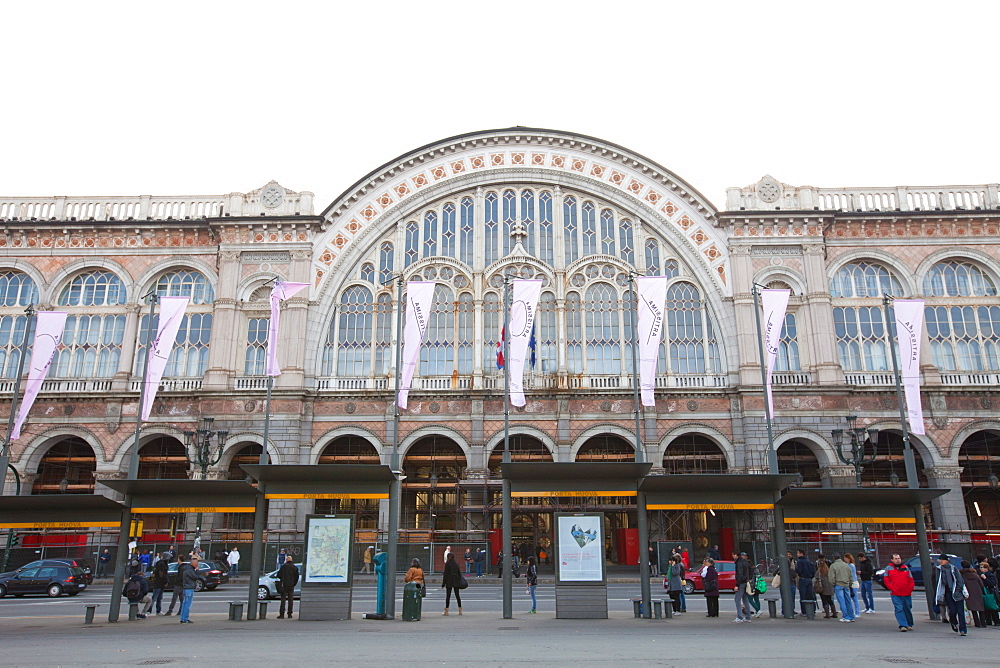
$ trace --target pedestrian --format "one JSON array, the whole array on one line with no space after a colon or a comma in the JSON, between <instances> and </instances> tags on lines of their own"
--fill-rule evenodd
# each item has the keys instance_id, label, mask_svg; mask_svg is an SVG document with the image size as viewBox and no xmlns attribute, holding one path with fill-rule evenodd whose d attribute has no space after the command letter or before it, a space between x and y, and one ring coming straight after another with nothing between
<instances>
[{"instance_id":1,"label":"pedestrian","mask_svg":"<svg viewBox=\"0 0 1000 668\"><path fill-rule=\"evenodd\" d=\"M797 550L797 557L794 567L794 572L797 578L800 602L800 616L806 617L806 609L805 601L814 601L816 592L814 584L814 580L816 576L816 566L808 560L803 549ZM826 614L826 606L824 603L824 611Z\"/></svg>"},{"instance_id":2,"label":"pedestrian","mask_svg":"<svg viewBox=\"0 0 1000 668\"><path fill-rule=\"evenodd\" d=\"M658 569L656 561L656 553L653 545L649 545L647 550L648 556L649 577L656 577L658 574Z\"/></svg>"},{"instance_id":3,"label":"pedestrian","mask_svg":"<svg viewBox=\"0 0 1000 668\"><path fill-rule=\"evenodd\" d=\"M140 619L145 619L151 603L152 599L149 595L149 584L141 571L138 571L132 575L123 588L122 592L122 596L126 597L129 603L146 603L146 610L140 610L136 616Z\"/></svg>"},{"instance_id":4,"label":"pedestrian","mask_svg":"<svg viewBox=\"0 0 1000 668\"><path fill-rule=\"evenodd\" d=\"M97 577L102 578L107 577L108 566L111 560L110 550L106 549L99 555Z\"/></svg>"},{"instance_id":5,"label":"pedestrian","mask_svg":"<svg viewBox=\"0 0 1000 668\"><path fill-rule=\"evenodd\" d=\"M449 615L450 600L453 591L454 593L459 615L462 615L462 604L459 591L462 578L462 574L453 554L449 550L447 559L445 563L442 580L442 588L446 588L446 601L443 615Z\"/></svg>"},{"instance_id":6,"label":"pedestrian","mask_svg":"<svg viewBox=\"0 0 1000 668\"><path fill-rule=\"evenodd\" d=\"M967 636L967 630L964 610L965 606L965 591L964 578L961 572L951 563L948 554L939 554L938 559L938 576L935 599L939 606L946 607L952 630L962 636Z\"/></svg>"},{"instance_id":7,"label":"pedestrian","mask_svg":"<svg viewBox=\"0 0 1000 668\"><path fill-rule=\"evenodd\" d=\"M706 617L719 617L719 598L718 573L715 565L715 560L709 557L704 560L701 572L704 594L707 606L707 613Z\"/></svg>"},{"instance_id":8,"label":"pedestrian","mask_svg":"<svg viewBox=\"0 0 1000 668\"><path fill-rule=\"evenodd\" d=\"M748 561L751 570L748 585L748 599L754 611L753 618L759 618L762 614L759 597L763 578L761 577L756 565Z\"/></svg>"},{"instance_id":9,"label":"pedestrian","mask_svg":"<svg viewBox=\"0 0 1000 668\"><path fill-rule=\"evenodd\" d=\"M855 619L860 612L859 599L860 583L854 556L848 552L843 555L844 562L848 564L851 570L852 579L851 592L852 601Z\"/></svg>"},{"instance_id":10,"label":"pedestrian","mask_svg":"<svg viewBox=\"0 0 1000 668\"><path fill-rule=\"evenodd\" d=\"M748 586L750 580L751 566L747 558L747 554L743 552L738 555L734 553L736 589L734 599L737 616L734 623L751 622L751 617Z\"/></svg>"},{"instance_id":11,"label":"pedestrian","mask_svg":"<svg viewBox=\"0 0 1000 668\"><path fill-rule=\"evenodd\" d=\"M716 544L709 550L707 554L708 558L712 559L713 563L721 558L721 553L720 553L718 545Z\"/></svg>"},{"instance_id":12,"label":"pedestrian","mask_svg":"<svg viewBox=\"0 0 1000 668\"><path fill-rule=\"evenodd\" d=\"M530 547L526 541L522 541L519 547L519 552L520 562L527 567L528 559L532 554Z\"/></svg>"},{"instance_id":13,"label":"pedestrian","mask_svg":"<svg viewBox=\"0 0 1000 668\"><path fill-rule=\"evenodd\" d=\"M537 606L536 592L537 582L537 570L535 557L529 556L527 563L526 578L527 590L531 597L532 603L532 607L529 613L535 614Z\"/></svg>"},{"instance_id":14,"label":"pedestrian","mask_svg":"<svg viewBox=\"0 0 1000 668\"><path fill-rule=\"evenodd\" d=\"M912 601L911 595L915 585L912 574L903 562L899 554L892 554L891 563L885 568L883 583L890 592L899 631L905 632L913 630Z\"/></svg>"},{"instance_id":15,"label":"pedestrian","mask_svg":"<svg viewBox=\"0 0 1000 668\"><path fill-rule=\"evenodd\" d=\"M140 565L140 571L144 574L149 570L151 558L150 551L146 550L141 553L139 557Z\"/></svg>"},{"instance_id":16,"label":"pedestrian","mask_svg":"<svg viewBox=\"0 0 1000 668\"><path fill-rule=\"evenodd\" d=\"M414 558L411 562L411 566L404 577L404 583L415 582L419 587L423 588L425 585L424 576L424 572L418 559Z\"/></svg>"},{"instance_id":17,"label":"pedestrian","mask_svg":"<svg viewBox=\"0 0 1000 668\"><path fill-rule=\"evenodd\" d=\"M813 579L813 590L815 594L819 594L821 598L824 612L824 618L830 618L837 619L838 615L834 602L834 591L830 575L830 567L826 560L821 556L816 565L816 574Z\"/></svg>"},{"instance_id":18,"label":"pedestrian","mask_svg":"<svg viewBox=\"0 0 1000 668\"><path fill-rule=\"evenodd\" d=\"M516 544L513 544L511 552L511 565L513 577L518 578L520 577L520 572L519 567L520 565L518 553Z\"/></svg>"},{"instance_id":19,"label":"pedestrian","mask_svg":"<svg viewBox=\"0 0 1000 668\"><path fill-rule=\"evenodd\" d=\"M857 553L857 567L860 580L860 592L865 614L874 614L875 610L873 594L873 588L874 566L872 562L865 553Z\"/></svg>"},{"instance_id":20,"label":"pedestrian","mask_svg":"<svg viewBox=\"0 0 1000 668\"><path fill-rule=\"evenodd\" d=\"M168 548L163 554L165 559L169 562L175 559L177 555L177 551L176 550L175 545L171 544Z\"/></svg>"},{"instance_id":21,"label":"pedestrian","mask_svg":"<svg viewBox=\"0 0 1000 668\"><path fill-rule=\"evenodd\" d=\"M368 574L372 573L374 551L373 546L368 546L363 554L363 565L362 572Z\"/></svg>"},{"instance_id":22,"label":"pedestrian","mask_svg":"<svg viewBox=\"0 0 1000 668\"><path fill-rule=\"evenodd\" d=\"M276 585L279 591L280 599L280 605L278 619L286 618L286 600L287 602L287 619L293 619L293 609L294 589L299 579L299 569L295 566L291 555L286 555L286 562L278 569Z\"/></svg>"},{"instance_id":23,"label":"pedestrian","mask_svg":"<svg viewBox=\"0 0 1000 668\"><path fill-rule=\"evenodd\" d=\"M997 599L998 587L998 579L987 561L983 560L979 565L980 577L983 579L985 612L985 620L986 624L991 626L1000 627L1000 600Z\"/></svg>"},{"instance_id":24,"label":"pedestrian","mask_svg":"<svg viewBox=\"0 0 1000 668\"><path fill-rule=\"evenodd\" d=\"M190 619L190 612L193 601L193 597L198 581L205 582L205 577L198 572L199 560L197 556L193 556L189 564L181 564L179 568L181 583L180 583L183 590L183 599L180 610L180 623L193 623Z\"/></svg>"},{"instance_id":25,"label":"pedestrian","mask_svg":"<svg viewBox=\"0 0 1000 668\"><path fill-rule=\"evenodd\" d=\"M681 613L681 603L680 596L682 592L683 585L682 583L684 571L679 556L671 556L668 561L667 578L667 587L674 613Z\"/></svg>"},{"instance_id":26,"label":"pedestrian","mask_svg":"<svg viewBox=\"0 0 1000 668\"><path fill-rule=\"evenodd\" d=\"M183 606L183 592L181 578L181 570L184 565L184 560L182 555L177 555L175 559L177 565L177 569L171 578L168 571L168 581L172 588L172 597L167 611L163 616L172 616L175 604L180 608Z\"/></svg>"},{"instance_id":27,"label":"pedestrian","mask_svg":"<svg viewBox=\"0 0 1000 668\"><path fill-rule=\"evenodd\" d=\"M834 563L830 566L829 575L836 599L842 613L841 622L853 622L856 618L852 600L853 577L850 565L842 559L840 553L834 553Z\"/></svg>"},{"instance_id":28,"label":"pedestrian","mask_svg":"<svg viewBox=\"0 0 1000 668\"><path fill-rule=\"evenodd\" d=\"M476 551L474 559L476 570L476 577L479 578L483 577L483 564L485 557L486 552L484 548L480 548Z\"/></svg>"},{"instance_id":29,"label":"pedestrian","mask_svg":"<svg viewBox=\"0 0 1000 668\"><path fill-rule=\"evenodd\" d=\"M287 554L285 548L281 548L277 556L276 567L278 570L283 566L286 560Z\"/></svg>"},{"instance_id":30,"label":"pedestrian","mask_svg":"<svg viewBox=\"0 0 1000 668\"><path fill-rule=\"evenodd\" d=\"M162 600L163 594L168 582L168 561L161 556L154 564L149 582L152 592L152 604L155 605L155 614L158 616L162 615Z\"/></svg>"},{"instance_id":31,"label":"pedestrian","mask_svg":"<svg viewBox=\"0 0 1000 668\"><path fill-rule=\"evenodd\" d=\"M473 561L471 549L470 548L466 548L463 558L465 569L465 575L471 575L471 570Z\"/></svg>"},{"instance_id":32,"label":"pedestrian","mask_svg":"<svg viewBox=\"0 0 1000 668\"><path fill-rule=\"evenodd\" d=\"M795 600L798 589L799 578L796 572L797 558L790 550L786 552L786 558L789 565L789 572L790 584L789 589L791 597L792 611L792 616L794 616ZM773 588L777 590L778 595L782 602L782 616L785 617L784 600L780 593L780 565L776 573L777 584L772 581Z\"/></svg>"},{"instance_id":33,"label":"pedestrian","mask_svg":"<svg viewBox=\"0 0 1000 668\"><path fill-rule=\"evenodd\" d=\"M141 571L141 564L138 553L133 551L129 555L127 562L127 566L126 575L129 577Z\"/></svg>"},{"instance_id":34,"label":"pedestrian","mask_svg":"<svg viewBox=\"0 0 1000 668\"><path fill-rule=\"evenodd\" d=\"M497 558L498 574L498 578L503 578L503 568L504 554L501 550L498 554Z\"/></svg>"},{"instance_id":35,"label":"pedestrian","mask_svg":"<svg viewBox=\"0 0 1000 668\"><path fill-rule=\"evenodd\" d=\"M984 590L983 581L977 570L972 568L970 562L962 560L962 564L961 572L966 590L966 597L965 604L967 608L972 614L974 626L977 628L985 628L985 613Z\"/></svg>"},{"instance_id":36,"label":"pedestrian","mask_svg":"<svg viewBox=\"0 0 1000 668\"><path fill-rule=\"evenodd\" d=\"M448 557L452 554L451 545L447 546L443 554L443 562L446 566L448 559Z\"/></svg>"},{"instance_id":37,"label":"pedestrian","mask_svg":"<svg viewBox=\"0 0 1000 668\"><path fill-rule=\"evenodd\" d=\"M234 546L230 551L227 558L227 562L230 567L230 577L234 578L238 576L238 566L240 555L237 547Z\"/></svg>"}]
</instances>

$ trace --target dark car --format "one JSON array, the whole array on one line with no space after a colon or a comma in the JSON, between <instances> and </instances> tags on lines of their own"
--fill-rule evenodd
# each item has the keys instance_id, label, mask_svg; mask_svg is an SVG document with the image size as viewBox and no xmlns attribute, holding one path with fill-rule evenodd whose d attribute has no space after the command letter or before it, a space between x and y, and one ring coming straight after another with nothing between
<instances>
[{"instance_id":1,"label":"dark car","mask_svg":"<svg viewBox=\"0 0 1000 668\"><path fill-rule=\"evenodd\" d=\"M922 587L924 584L923 580L922 567L919 556L915 556L908 559L903 562L911 572L916 587ZM885 589L884 578L885 568L878 570L874 576L874 580ZM949 560L952 565L961 568L962 557L956 555L948 554ZM932 554L930 557L933 567L937 565L938 554Z\"/></svg>"},{"instance_id":2,"label":"dark car","mask_svg":"<svg viewBox=\"0 0 1000 668\"><path fill-rule=\"evenodd\" d=\"M44 594L50 597L60 597L63 593L73 596L87 588L86 575L81 568L72 567L64 564L53 564L55 565L27 566L13 572L0 575L0 598L10 594L16 597L20 597L29 594Z\"/></svg>"},{"instance_id":3,"label":"dark car","mask_svg":"<svg viewBox=\"0 0 1000 668\"><path fill-rule=\"evenodd\" d=\"M0 577L7 575L15 574L28 568L35 568L45 566L68 566L81 569L84 573L85 577L85 584L90 585L93 583L94 577L89 561L81 558L61 558L59 559L45 559L32 561L10 572L1 574Z\"/></svg>"},{"instance_id":4,"label":"dark car","mask_svg":"<svg viewBox=\"0 0 1000 668\"><path fill-rule=\"evenodd\" d=\"M198 571L205 579L205 583L197 580L195 590L200 591L204 589L213 590L221 584L229 580L228 573L221 570L216 566L215 562L207 561L200 561ZM171 590L180 585L178 570L178 562L173 562L168 565L168 581L165 590Z\"/></svg>"}]
</instances>

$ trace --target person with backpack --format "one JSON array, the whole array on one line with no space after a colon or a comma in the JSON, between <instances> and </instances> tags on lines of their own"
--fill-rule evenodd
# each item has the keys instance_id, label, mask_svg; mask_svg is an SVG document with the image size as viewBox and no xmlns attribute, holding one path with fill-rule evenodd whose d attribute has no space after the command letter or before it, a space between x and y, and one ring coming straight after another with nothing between
<instances>
[{"instance_id":1,"label":"person with backpack","mask_svg":"<svg viewBox=\"0 0 1000 668\"><path fill-rule=\"evenodd\" d=\"M168 561L164 558L160 558L154 564L151 576L149 580L149 584L152 589L152 598L151 607L155 604L155 614L158 616L162 615L162 599L164 590L168 582Z\"/></svg>"},{"instance_id":2,"label":"person with backpack","mask_svg":"<svg viewBox=\"0 0 1000 668\"><path fill-rule=\"evenodd\" d=\"M144 575L141 571L137 571L130 578L123 588L122 594L130 603L145 603L146 607L144 611L139 611L136 618L145 619L150 606L152 599L149 595L149 585Z\"/></svg>"}]
</instances>

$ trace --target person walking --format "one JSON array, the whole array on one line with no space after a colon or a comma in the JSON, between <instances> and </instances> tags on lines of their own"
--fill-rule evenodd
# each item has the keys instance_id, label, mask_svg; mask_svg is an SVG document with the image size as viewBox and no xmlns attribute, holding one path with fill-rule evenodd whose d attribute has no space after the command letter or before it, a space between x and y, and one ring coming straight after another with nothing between
<instances>
[{"instance_id":1,"label":"person walking","mask_svg":"<svg viewBox=\"0 0 1000 668\"><path fill-rule=\"evenodd\" d=\"M815 593L814 580L816 576L816 566L808 560L803 549L797 550L797 557L794 566L794 572L797 578L800 603L800 615L806 617L805 601L810 600L815 600ZM826 612L826 607L824 603L824 612Z\"/></svg>"},{"instance_id":2,"label":"person walking","mask_svg":"<svg viewBox=\"0 0 1000 668\"><path fill-rule=\"evenodd\" d=\"M479 548L475 554L474 561L476 569L476 577L479 578L483 577L483 563L485 559L485 549Z\"/></svg>"},{"instance_id":3,"label":"person walking","mask_svg":"<svg viewBox=\"0 0 1000 668\"><path fill-rule=\"evenodd\" d=\"M838 617L836 608L834 604L834 592L832 583L830 577L830 566L821 556L816 566L816 574L813 579L813 589L815 593L820 595L822 602L824 613L824 618L832 618L836 619Z\"/></svg>"},{"instance_id":4,"label":"person walking","mask_svg":"<svg viewBox=\"0 0 1000 668\"><path fill-rule=\"evenodd\" d=\"M937 582L935 599L938 605L947 607L949 620L953 631L963 636L967 636L967 630L964 610L965 606L965 592L964 577L957 567L951 564L947 554L939 554L938 559L938 570L939 576Z\"/></svg>"},{"instance_id":5,"label":"person walking","mask_svg":"<svg viewBox=\"0 0 1000 668\"><path fill-rule=\"evenodd\" d=\"M842 613L841 622L853 622L856 618L852 601L853 577L850 565L842 559L840 553L834 553L834 563L830 566L829 575L836 599Z\"/></svg>"},{"instance_id":6,"label":"person walking","mask_svg":"<svg viewBox=\"0 0 1000 668\"><path fill-rule=\"evenodd\" d=\"M149 583L152 589L152 605L155 605L155 614L158 616L162 615L162 602L163 594L168 582L168 561L162 557L154 563Z\"/></svg>"},{"instance_id":7,"label":"person walking","mask_svg":"<svg viewBox=\"0 0 1000 668\"><path fill-rule=\"evenodd\" d=\"M240 559L240 555L237 547L234 546L230 551L227 558L227 562L230 567L230 577L234 578L238 576L238 564Z\"/></svg>"},{"instance_id":8,"label":"person walking","mask_svg":"<svg viewBox=\"0 0 1000 668\"><path fill-rule=\"evenodd\" d=\"M843 555L844 562L848 564L851 570L852 579L851 588L851 595L855 619L860 612L859 599L860 584L857 569L853 555L848 552Z\"/></svg>"},{"instance_id":9,"label":"person walking","mask_svg":"<svg viewBox=\"0 0 1000 668\"><path fill-rule=\"evenodd\" d=\"M537 582L537 569L535 557L529 556L527 560L526 574L525 572L527 589L530 594L532 602L532 609L528 612L535 615L537 606L536 592Z\"/></svg>"},{"instance_id":10,"label":"person walking","mask_svg":"<svg viewBox=\"0 0 1000 668\"><path fill-rule=\"evenodd\" d=\"M668 559L667 580L667 585L668 593L671 599L672 608L675 613L681 613L681 601L680 597L682 592L683 582L682 584L684 570L679 555L673 555Z\"/></svg>"},{"instance_id":11,"label":"person walking","mask_svg":"<svg viewBox=\"0 0 1000 668\"><path fill-rule=\"evenodd\" d=\"M865 553L857 553L857 567L860 580L860 592L865 614L875 614L875 609L873 591L873 579L875 570L872 562Z\"/></svg>"},{"instance_id":12,"label":"person walking","mask_svg":"<svg viewBox=\"0 0 1000 668\"><path fill-rule=\"evenodd\" d=\"M497 558L498 574L498 578L503 578L503 570L504 552L500 551Z\"/></svg>"},{"instance_id":13,"label":"person walking","mask_svg":"<svg viewBox=\"0 0 1000 668\"><path fill-rule=\"evenodd\" d=\"M291 555L286 555L286 561L277 572L277 581L280 597L280 605L278 619L286 618L286 600L287 602L287 619L293 619L293 611L294 589L299 580L299 569L295 566Z\"/></svg>"},{"instance_id":14,"label":"person walking","mask_svg":"<svg viewBox=\"0 0 1000 668\"><path fill-rule=\"evenodd\" d=\"M111 560L109 549L105 549L99 556L98 561L97 578L103 578L107 576L108 566Z\"/></svg>"},{"instance_id":15,"label":"person walking","mask_svg":"<svg viewBox=\"0 0 1000 668\"><path fill-rule=\"evenodd\" d=\"M718 575L714 558L708 557L703 562L703 567L700 574L702 578L704 594L707 606L707 613L706 617L719 617L719 598Z\"/></svg>"},{"instance_id":16,"label":"person walking","mask_svg":"<svg viewBox=\"0 0 1000 668\"><path fill-rule=\"evenodd\" d=\"M998 587L998 579L987 561L983 560L979 565L980 576L983 581L984 593L984 602L986 610L985 615L985 623L990 626L1000 627L1000 600L997 599Z\"/></svg>"},{"instance_id":17,"label":"person walking","mask_svg":"<svg viewBox=\"0 0 1000 668\"><path fill-rule=\"evenodd\" d=\"M459 615L462 615L462 604L459 591L462 575L457 562L453 554L449 551L447 560L445 564L442 580L442 588L446 588L446 601L443 615L449 615L450 600L453 591L454 593Z\"/></svg>"},{"instance_id":18,"label":"person walking","mask_svg":"<svg viewBox=\"0 0 1000 668\"><path fill-rule=\"evenodd\" d=\"M890 592L899 631L904 632L913 630L912 601L911 596L915 585L912 574L903 562L899 554L892 554L891 563L885 568L883 583Z\"/></svg>"},{"instance_id":19,"label":"person walking","mask_svg":"<svg viewBox=\"0 0 1000 668\"><path fill-rule=\"evenodd\" d=\"M362 572L369 575L372 571L373 557L373 546L368 546L363 554L363 567Z\"/></svg>"},{"instance_id":20,"label":"person walking","mask_svg":"<svg viewBox=\"0 0 1000 668\"><path fill-rule=\"evenodd\" d=\"M277 556L276 569L280 569L284 564L286 560L287 554L285 548L281 548Z\"/></svg>"},{"instance_id":21,"label":"person walking","mask_svg":"<svg viewBox=\"0 0 1000 668\"><path fill-rule=\"evenodd\" d=\"M182 606L183 594L181 579L181 570L184 565L183 555L177 555L175 559L178 566L170 583L172 586L172 597L167 611L163 616L170 616L173 614L174 606L177 605L179 610ZM168 581L170 580L168 570Z\"/></svg>"},{"instance_id":22,"label":"person walking","mask_svg":"<svg viewBox=\"0 0 1000 668\"><path fill-rule=\"evenodd\" d=\"M750 582L751 566L747 558L747 554L744 552L738 555L734 554L736 589L734 599L737 617L733 622L737 623L750 622L752 617L749 599L748 583Z\"/></svg>"},{"instance_id":23,"label":"person walking","mask_svg":"<svg viewBox=\"0 0 1000 668\"><path fill-rule=\"evenodd\" d=\"M972 568L970 562L962 560L961 565L961 572L966 590L966 598L965 603L966 607L972 614L974 625L977 628L986 628L985 613L984 588L983 581L977 570Z\"/></svg>"},{"instance_id":24,"label":"person walking","mask_svg":"<svg viewBox=\"0 0 1000 668\"><path fill-rule=\"evenodd\" d=\"M183 595L180 611L180 623L193 623L190 619L190 611L192 606L194 593L197 586L197 581L205 582L206 578L198 572L199 560L197 556L192 556L190 563L180 565L179 570Z\"/></svg>"},{"instance_id":25,"label":"person walking","mask_svg":"<svg viewBox=\"0 0 1000 668\"><path fill-rule=\"evenodd\" d=\"M466 548L463 558L465 569L465 575L471 575L471 571L473 560L472 554L470 548Z\"/></svg>"}]
</instances>

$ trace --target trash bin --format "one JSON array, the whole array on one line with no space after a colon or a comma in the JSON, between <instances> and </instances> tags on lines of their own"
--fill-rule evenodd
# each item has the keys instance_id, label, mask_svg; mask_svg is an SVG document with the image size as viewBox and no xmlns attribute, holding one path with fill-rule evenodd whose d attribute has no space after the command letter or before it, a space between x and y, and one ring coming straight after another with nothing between
<instances>
[{"instance_id":1,"label":"trash bin","mask_svg":"<svg viewBox=\"0 0 1000 668\"><path fill-rule=\"evenodd\" d=\"M402 621L420 621L421 617L422 599L419 585L415 581L404 584L402 606Z\"/></svg>"}]
</instances>

